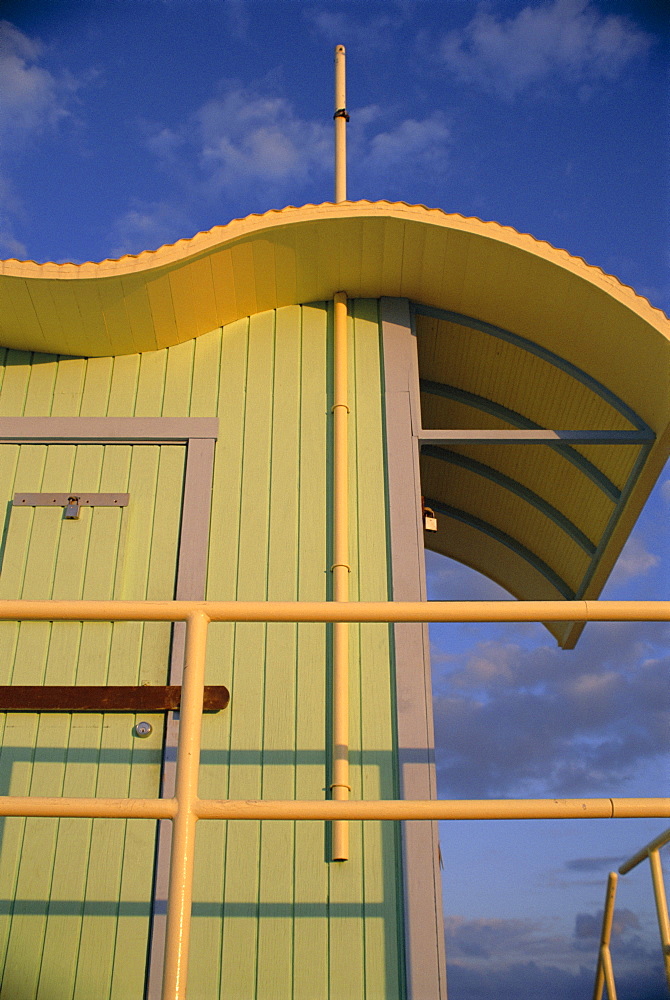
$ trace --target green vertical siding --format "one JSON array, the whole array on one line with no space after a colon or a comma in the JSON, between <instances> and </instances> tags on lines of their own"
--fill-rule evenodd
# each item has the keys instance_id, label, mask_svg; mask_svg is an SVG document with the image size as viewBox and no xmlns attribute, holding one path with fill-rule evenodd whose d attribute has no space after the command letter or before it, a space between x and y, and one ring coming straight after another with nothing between
<instances>
[{"instance_id":1,"label":"green vertical siding","mask_svg":"<svg viewBox=\"0 0 670 1000\"><path fill-rule=\"evenodd\" d=\"M207 598L321 600L330 597L331 391L331 309L319 303L263 313L164 351L102 359L55 358L7 352L0 373L0 415L63 416L218 416ZM351 861L328 864L327 830L317 822L200 822L198 832L189 1000L390 1000L403 995L399 844L394 824L351 824ZM3 825L0 876L0 957L6 956L3 990L13 1000L104 997L133 1000L141 995L151 877L152 823L104 820L10 820ZM43 588L48 576L54 596L169 597L174 578L184 451L176 446L5 446L0 447L0 480L9 499L14 490L78 489L131 492L129 508L92 510L79 546L65 545L59 510L12 511L0 584L1 597ZM326 746L329 722L330 634L324 625L211 625L207 682L228 684L233 698L227 712L204 717L201 795L221 798L321 798L328 783ZM156 795L160 720L150 741L134 741L128 716L9 716L0 760L5 788L17 793ZM350 302L351 598L387 600L388 580L380 344L377 302ZM0 670L19 683L104 683L165 682L168 655L166 630L160 625L41 624L0 627ZM386 625L351 627L351 780L353 797L394 797L396 790L390 636Z\"/></svg>"}]
</instances>

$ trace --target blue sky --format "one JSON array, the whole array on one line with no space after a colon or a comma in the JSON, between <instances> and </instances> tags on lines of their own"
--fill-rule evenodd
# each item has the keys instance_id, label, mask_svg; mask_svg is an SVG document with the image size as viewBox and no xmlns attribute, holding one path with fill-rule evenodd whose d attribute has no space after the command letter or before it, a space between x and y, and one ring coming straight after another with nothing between
<instances>
[{"instance_id":1,"label":"blue sky","mask_svg":"<svg viewBox=\"0 0 670 1000\"><path fill-rule=\"evenodd\" d=\"M399 199L509 224L601 266L670 313L668 266L668 17L662 0L414 0L302 2L247 0L4 0L0 10L0 257L80 262L147 250L250 213L332 198L332 49L340 41L348 48L349 198ZM559 795L662 794L668 780L668 627L589 625L575 652L560 652L540 626L434 628L433 635L438 773L442 795ZM625 821L618 823L445 824L443 843L451 1000L545 995L566 1000L590 993L606 872L662 828L662 822ZM664 996L648 874L642 868L622 881L614 956L623 995L638 1000ZM670 598L670 475L665 471L608 585L605 596ZM501 593L493 584L439 557L428 557L431 597L480 597Z\"/></svg>"}]
</instances>

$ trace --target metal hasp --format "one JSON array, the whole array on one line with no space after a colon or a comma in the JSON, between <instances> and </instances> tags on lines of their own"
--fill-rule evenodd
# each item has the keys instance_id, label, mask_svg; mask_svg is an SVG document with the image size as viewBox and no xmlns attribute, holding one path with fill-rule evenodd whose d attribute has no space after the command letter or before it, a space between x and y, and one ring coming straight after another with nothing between
<instances>
[{"instance_id":1,"label":"metal hasp","mask_svg":"<svg viewBox=\"0 0 670 1000\"><path fill-rule=\"evenodd\" d=\"M81 506L96 506L123 507L129 505L129 493L78 493L72 491L68 493L14 493L12 506L60 506L65 508L64 515L65 519L78 519Z\"/></svg>"},{"instance_id":2,"label":"metal hasp","mask_svg":"<svg viewBox=\"0 0 670 1000\"><path fill-rule=\"evenodd\" d=\"M150 713L179 710L183 691L181 685L101 686L43 686L0 686L0 712L109 712ZM203 711L208 712L217 712L226 708L230 699L229 689L221 685L207 685L204 689Z\"/></svg>"}]
</instances>

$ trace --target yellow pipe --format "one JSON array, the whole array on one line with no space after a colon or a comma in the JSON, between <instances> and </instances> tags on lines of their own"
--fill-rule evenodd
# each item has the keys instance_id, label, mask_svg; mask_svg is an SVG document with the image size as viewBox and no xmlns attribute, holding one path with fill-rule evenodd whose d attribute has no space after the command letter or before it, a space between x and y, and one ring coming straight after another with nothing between
<instances>
[{"instance_id":1,"label":"yellow pipe","mask_svg":"<svg viewBox=\"0 0 670 1000\"><path fill-rule=\"evenodd\" d=\"M291 820L385 820L491 820L603 818L664 818L670 816L670 797L655 798L539 799L427 800L225 800L191 799L191 812L200 819ZM51 816L129 818L174 818L177 812L176 799L159 799L49 798L25 796L0 796L0 816Z\"/></svg>"},{"instance_id":2,"label":"yellow pipe","mask_svg":"<svg viewBox=\"0 0 670 1000\"><path fill-rule=\"evenodd\" d=\"M658 849L649 851L649 857L656 908L662 947L663 958L667 983L670 989L670 922L668 916L667 902L661 862Z\"/></svg>"},{"instance_id":3,"label":"yellow pipe","mask_svg":"<svg viewBox=\"0 0 670 1000\"><path fill-rule=\"evenodd\" d=\"M95 818L103 817L132 819L136 818L171 819L175 816L177 809L176 799L141 799L53 797L22 796L0 796L0 816L76 817Z\"/></svg>"},{"instance_id":4,"label":"yellow pipe","mask_svg":"<svg viewBox=\"0 0 670 1000\"><path fill-rule=\"evenodd\" d=\"M175 794L179 806L173 821L163 983L163 1000L182 1000L186 997L192 901L195 836L195 830L198 814L195 807L198 797L198 789L207 633L209 618L204 614L196 611L188 618L179 733Z\"/></svg>"},{"instance_id":5,"label":"yellow pipe","mask_svg":"<svg viewBox=\"0 0 670 1000\"><path fill-rule=\"evenodd\" d=\"M670 797L652 799L634 798L571 799L415 800L352 800L348 801L322 800L200 800L195 807L200 819L251 819L332 820L336 819L357 820L471 820L508 819L645 818L670 816Z\"/></svg>"},{"instance_id":6,"label":"yellow pipe","mask_svg":"<svg viewBox=\"0 0 670 1000\"><path fill-rule=\"evenodd\" d=\"M341 604L349 601L349 510L348 437L348 360L347 297L344 292L337 292L334 297L334 381L333 428L333 601ZM349 795L349 627L347 623L335 622L333 627L331 792L333 801L346 801ZM346 861L349 856L349 835L347 822L338 821L332 825L331 857L333 861Z\"/></svg>"},{"instance_id":7,"label":"yellow pipe","mask_svg":"<svg viewBox=\"0 0 670 1000\"><path fill-rule=\"evenodd\" d=\"M670 601L579 601L385 602L208 602L176 601L172 602L90 601L38 601L0 600L0 620L184 621L195 612L202 612L212 621L245 622L456 622L631 621L670 621Z\"/></svg>"},{"instance_id":8,"label":"yellow pipe","mask_svg":"<svg viewBox=\"0 0 670 1000\"><path fill-rule=\"evenodd\" d=\"M626 874L646 859L652 851L656 851L661 847L670 842L670 829L667 829L620 866L618 870L621 875Z\"/></svg>"},{"instance_id":9,"label":"yellow pipe","mask_svg":"<svg viewBox=\"0 0 670 1000\"><path fill-rule=\"evenodd\" d=\"M334 96L335 146L335 203L347 201L346 187L346 123L348 119L346 112L345 65L345 46L337 45L335 49L335 92Z\"/></svg>"},{"instance_id":10,"label":"yellow pipe","mask_svg":"<svg viewBox=\"0 0 670 1000\"><path fill-rule=\"evenodd\" d=\"M610 944L613 923L614 909L618 877L617 873L609 872L599 950L599 954L593 996L593 1000L601 1000L604 986L607 985L608 995L608 1000L616 1000L613 972L611 963Z\"/></svg>"}]
</instances>

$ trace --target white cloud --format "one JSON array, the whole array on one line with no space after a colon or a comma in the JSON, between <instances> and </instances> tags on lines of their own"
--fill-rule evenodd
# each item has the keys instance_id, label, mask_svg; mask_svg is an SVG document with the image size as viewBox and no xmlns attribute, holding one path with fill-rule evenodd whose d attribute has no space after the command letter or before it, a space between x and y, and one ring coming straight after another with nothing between
<instances>
[{"instance_id":1,"label":"white cloud","mask_svg":"<svg viewBox=\"0 0 670 1000\"><path fill-rule=\"evenodd\" d=\"M6 20L0 20L0 161L2 168L0 175L0 256L24 258L28 255L27 248L14 234L16 224L26 212L11 180L16 173L20 155L32 141L49 129L54 129L71 116L70 106L79 84L67 70L55 75L44 64L45 49L40 41L28 36Z\"/></svg>"},{"instance_id":2,"label":"white cloud","mask_svg":"<svg viewBox=\"0 0 670 1000\"><path fill-rule=\"evenodd\" d=\"M436 112L423 119L407 118L386 129L352 143L352 159L361 175L377 181L398 176L398 172L411 170L423 173L429 172L442 174L446 169L450 139L450 132L443 114ZM359 151L356 145L363 146Z\"/></svg>"},{"instance_id":3,"label":"white cloud","mask_svg":"<svg viewBox=\"0 0 670 1000\"><path fill-rule=\"evenodd\" d=\"M129 254L136 254L146 250L156 249L162 245L174 242L183 237L188 230L188 224L182 212L167 202L156 202L147 204L136 203L114 223L112 238L113 245L109 255L114 258Z\"/></svg>"},{"instance_id":4,"label":"white cloud","mask_svg":"<svg viewBox=\"0 0 670 1000\"><path fill-rule=\"evenodd\" d=\"M645 53L653 39L624 17L602 13L588 0L551 0L543 3L525 7L514 15L498 17L482 4L464 29L450 32L442 39L441 55L446 65L461 79L510 99L525 90L555 80L587 85L617 78L628 64Z\"/></svg>"},{"instance_id":5,"label":"white cloud","mask_svg":"<svg viewBox=\"0 0 670 1000\"><path fill-rule=\"evenodd\" d=\"M667 688L667 626L651 624L635 627L612 623L589 627L576 651L567 652L545 645L529 650L514 642L484 641L443 663L434 663L436 759L442 795L471 797L481 795L611 794L611 788L624 782L638 782L629 794L643 794L638 785L650 776L665 747L670 711L670 694Z\"/></svg>"},{"instance_id":6,"label":"white cloud","mask_svg":"<svg viewBox=\"0 0 670 1000\"><path fill-rule=\"evenodd\" d=\"M226 220L228 213L237 215L311 201L323 201L331 198L333 163L333 122L302 117L288 99L267 93L263 82L245 87L230 81L186 120L170 127L157 123L144 126L144 142L173 186L173 193L158 205L135 203L113 226L113 252L137 252L142 234L154 241L160 235L175 239L171 219L182 219L182 235L192 227L189 221L202 218L205 205L210 218L214 205ZM449 129L441 114L403 119L397 110L370 106L353 111L349 137L350 197L396 197L397 187L410 176L444 173L450 139Z\"/></svg>"},{"instance_id":7,"label":"white cloud","mask_svg":"<svg viewBox=\"0 0 670 1000\"><path fill-rule=\"evenodd\" d=\"M324 123L301 119L287 100L280 97L266 97L254 89L232 87L221 95L205 103L195 115L196 139L200 146L200 165L215 187L239 186L259 181L282 185L288 180L298 184L328 168L331 158L331 129Z\"/></svg>"},{"instance_id":8,"label":"white cloud","mask_svg":"<svg viewBox=\"0 0 670 1000\"><path fill-rule=\"evenodd\" d=\"M72 76L66 73L57 76L41 64L44 50L39 40L30 38L7 21L0 21L0 142L15 144L17 140L24 139L58 123L69 115L68 102L77 87L77 83Z\"/></svg>"},{"instance_id":9,"label":"white cloud","mask_svg":"<svg viewBox=\"0 0 670 1000\"><path fill-rule=\"evenodd\" d=\"M638 535L633 534L625 545L610 577L610 584L619 584L645 574L658 565L660 561L656 555L648 551Z\"/></svg>"}]
</instances>

